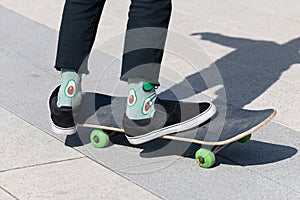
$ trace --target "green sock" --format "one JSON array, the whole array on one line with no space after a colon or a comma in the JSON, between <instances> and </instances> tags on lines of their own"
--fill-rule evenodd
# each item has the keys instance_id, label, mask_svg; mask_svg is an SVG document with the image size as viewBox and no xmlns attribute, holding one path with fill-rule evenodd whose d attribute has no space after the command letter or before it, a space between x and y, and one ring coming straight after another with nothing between
<instances>
[{"instance_id":1,"label":"green sock","mask_svg":"<svg viewBox=\"0 0 300 200\"><path fill-rule=\"evenodd\" d=\"M129 87L127 102L126 114L129 119L137 120L150 118L153 117L155 110L154 106L155 100L157 97L154 86L150 83L146 82L138 82L134 80L129 80L128 83L128 89Z\"/></svg>"},{"instance_id":2,"label":"green sock","mask_svg":"<svg viewBox=\"0 0 300 200\"><path fill-rule=\"evenodd\" d=\"M64 106L76 108L81 102L82 95L81 86L81 74L76 73L74 70L69 70L63 69L62 72L62 76L61 85L58 93L58 97L57 106L60 107Z\"/></svg>"}]
</instances>

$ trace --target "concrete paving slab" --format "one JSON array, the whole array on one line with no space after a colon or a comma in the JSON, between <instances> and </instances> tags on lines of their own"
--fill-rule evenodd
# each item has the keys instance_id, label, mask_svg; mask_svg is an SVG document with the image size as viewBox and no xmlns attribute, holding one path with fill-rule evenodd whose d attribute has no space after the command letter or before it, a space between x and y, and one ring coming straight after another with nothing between
<instances>
[{"instance_id":1,"label":"concrete paving slab","mask_svg":"<svg viewBox=\"0 0 300 200\"><path fill-rule=\"evenodd\" d=\"M192 0L188 3L187 3L180 1L174 0L173 3L173 8L176 10L184 12L188 14L206 19L215 23L222 24L226 24L230 21L237 20L236 17L238 14L246 9L246 6L236 4L228 2L221 1L215 0L209 2L201 0L200 1ZM230 8L232 12L228 12L228 8ZM236 12L237 9L240 12Z\"/></svg>"},{"instance_id":2,"label":"concrete paving slab","mask_svg":"<svg viewBox=\"0 0 300 200\"><path fill-rule=\"evenodd\" d=\"M224 56L232 51L233 49L232 47L224 46L217 45L204 40L199 40L199 36L198 33L203 32L221 32L225 34L238 36L242 36L249 37L249 34L236 30L230 28L226 26L213 23L202 18L198 18L190 15L184 12L175 9L173 12L172 19L170 23L170 31L178 32L183 35L186 39L191 40L198 44L200 46L197 48L203 48L211 58L219 58ZM180 46L183 44L181 42Z\"/></svg>"},{"instance_id":3,"label":"concrete paving slab","mask_svg":"<svg viewBox=\"0 0 300 200\"><path fill-rule=\"evenodd\" d=\"M297 181L298 175L293 176L295 169L297 172L298 162L298 139L294 142L290 142L290 138L299 138L299 133L275 123L271 123L253 134L253 140L243 145L236 143L226 149L217 156L217 165L215 168L205 171L197 166L193 158L195 152L199 147L185 143L179 143L175 142L156 144L156 146L154 141L150 144L137 147L126 148L126 143L111 146L104 149L94 149L89 145L77 147L83 152L95 159L109 168L122 174L132 180L142 185L149 190L161 195L166 198L182 197L180 193L185 194L187 199L192 199L191 194L195 196L203 195L206 196L215 191L213 198L218 199L224 195L228 198L238 198L241 196L249 196L249 200L255 198L255 192L258 191L259 197L266 196L269 198L274 198L279 197L281 192L293 199L299 196L298 189L299 185ZM228 182L236 184L236 188L242 185L244 189L235 189L223 191L218 188L224 188ZM209 186L205 183L205 189L199 184L199 180L209 180ZM220 177L226 177L226 183L220 183ZM272 193L272 190L281 190L278 194ZM286 175L282 180L280 172ZM273 131L280 130L281 135ZM118 144L123 139L118 139ZM293 184L288 184L290 179ZM126 159L126 163L121 161ZM185 193L186 189L190 193ZM277 170L273 169L279 166ZM264 171L265 167L269 169ZM250 169L246 172L243 170ZM289 166L287 170L286 164ZM258 168L262 170L255 170Z\"/></svg>"},{"instance_id":4,"label":"concrete paving slab","mask_svg":"<svg viewBox=\"0 0 300 200\"><path fill-rule=\"evenodd\" d=\"M214 87L220 84L224 87L214 92L217 99L223 96L222 92L225 88L226 94L226 101L231 104L239 107L243 107L255 109L262 109L272 107L279 111L276 120L282 123L299 130L296 113L299 113L296 99L299 99L296 85L297 81L293 82L296 76L286 76L282 77L282 74L290 74L289 70L296 71L295 67L300 60L300 58L293 48L268 41L258 41L247 39L245 40L237 38L229 37L217 34L206 34L205 39L222 44L233 45L239 45L236 50L217 60L209 67L202 69L195 74L188 75L186 78L197 92L202 92L207 81L214 74L219 73L220 81L210 84L209 87ZM291 98L287 99L287 93ZM214 76L213 80L217 79Z\"/></svg>"},{"instance_id":5,"label":"concrete paving slab","mask_svg":"<svg viewBox=\"0 0 300 200\"><path fill-rule=\"evenodd\" d=\"M293 18L295 20L299 20L300 15L299 14L300 7L297 0L296 0L276 1L276 2L268 0L247 0L243 1L233 0L227 0L233 3L240 4L247 6L249 6L253 8L261 10L285 17L289 18ZM256 5L260 5L259 7Z\"/></svg>"},{"instance_id":6,"label":"concrete paving slab","mask_svg":"<svg viewBox=\"0 0 300 200\"><path fill-rule=\"evenodd\" d=\"M0 164L0 172L8 170L41 164L45 163L54 162L70 159L74 159L83 157L85 156L65 146L61 145L61 143L37 128L22 120L13 114L4 109L0 106L0 138L1 142L0 151L1 155Z\"/></svg>"},{"instance_id":7,"label":"concrete paving slab","mask_svg":"<svg viewBox=\"0 0 300 200\"><path fill-rule=\"evenodd\" d=\"M125 20L121 21L113 17L112 17L104 15L103 16L100 21L97 34L93 48L101 50L107 50L103 48L103 43L108 43L108 44L115 38L119 38L121 39L118 44L117 46L111 48L117 49L118 51L117 55L122 55L124 42L124 37L126 29L126 22ZM109 54L109 50L107 53ZM113 55L115 54L111 54L109 55Z\"/></svg>"},{"instance_id":8,"label":"concrete paving slab","mask_svg":"<svg viewBox=\"0 0 300 200\"><path fill-rule=\"evenodd\" d=\"M17 1L1 0L0 5L13 11L29 18L35 21L48 26L49 27L53 29L58 30L60 25L60 21L61 15L63 8L64 1L56 0L54 0L50 2L46 0L31 0Z\"/></svg>"},{"instance_id":9,"label":"concrete paving slab","mask_svg":"<svg viewBox=\"0 0 300 200\"><path fill-rule=\"evenodd\" d=\"M263 198L268 199L281 199L279 198L296 199L299 197L299 193L285 186L280 184L249 170L244 170L242 167L233 165L224 165L208 170L201 169L195 166L192 159L185 158L164 169L152 173L136 174L124 174L134 181L143 182L144 186L167 199L191 199L207 197L211 199L259 199Z\"/></svg>"},{"instance_id":10,"label":"concrete paving slab","mask_svg":"<svg viewBox=\"0 0 300 200\"><path fill-rule=\"evenodd\" d=\"M123 135L119 135L112 140L116 143L109 147L102 149L96 149L89 143L82 146L75 147L75 148L106 166L114 171L116 171L119 173L127 172L136 173L145 173L162 169L168 166L173 164L176 160L180 159L182 154L189 148L190 144L183 144L179 149L173 144L166 144L166 142L153 142L147 145L133 146L128 143ZM138 166L140 170L131 170ZM69 142L68 146L69 145L73 146L74 143ZM87 141L80 137L81 141ZM146 166L145 168L141 166Z\"/></svg>"},{"instance_id":11,"label":"concrete paving slab","mask_svg":"<svg viewBox=\"0 0 300 200\"><path fill-rule=\"evenodd\" d=\"M56 49L56 44L57 32L39 24L35 22L31 21L26 18L16 14L12 12L3 16L0 21L1 25L0 37L2 38L1 43L1 47L7 51L22 57L30 62L33 66L38 66L49 73L56 74L56 72L53 68ZM0 7L1 10L5 8ZM5 23L9 21L11 23ZM42 55L48 55L46 56L40 56Z\"/></svg>"},{"instance_id":12,"label":"concrete paving slab","mask_svg":"<svg viewBox=\"0 0 300 200\"><path fill-rule=\"evenodd\" d=\"M229 26L224 25L220 24L216 24L203 18L195 16L188 15L187 13L183 13L175 9L172 19L171 24L171 31L173 30L178 31L187 37L187 38L192 39L199 45L199 48L204 48L212 59L217 58L221 58L232 53L235 49L236 51L249 49L248 50L246 55L257 54L253 59L252 57L252 62L256 60L259 61L256 57L260 57L264 56L267 52L271 52L275 56L274 54L280 54L280 58L287 54L291 55L293 51L293 57L299 57L299 51L298 38L299 32L296 28L293 32L297 33L295 37L286 37L286 39L282 41L277 41L272 38L272 39L264 37L259 34L250 32L243 32L243 30L239 30L233 29ZM256 53L256 50L263 49L268 50L262 54ZM294 48L285 53L284 51L288 47ZM243 60L238 57L237 60Z\"/></svg>"},{"instance_id":13,"label":"concrete paving slab","mask_svg":"<svg viewBox=\"0 0 300 200\"><path fill-rule=\"evenodd\" d=\"M266 39L267 38L273 40L271 41L284 42L288 38L294 38L299 36L299 31L295 27L299 27L299 21L293 20L286 18L281 17L275 14L263 11L256 8L252 8L244 4L239 4L228 1L221 1L217 0L209 1L201 1L193 0L188 3L181 1L173 1L174 8L178 10L183 11L188 14L202 18L218 24L222 24L228 26L233 29L239 30L250 33L254 35L259 35ZM241 17L243 16L256 16L254 17Z\"/></svg>"},{"instance_id":14,"label":"concrete paving slab","mask_svg":"<svg viewBox=\"0 0 300 200\"><path fill-rule=\"evenodd\" d=\"M276 123L271 122L252 135L252 140L244 144L235 143L231 146L225 149L220 155L229 158L240 165L264 177L268 177L274 181L286 186L295 191L300 197L300 183L298 177L300 176L299 167L299 161L300 133Z\"/></svg>"},{"instance_id":15,"label":"concrete paving slab","mask_svg":"<svg viewBox=\"0 0 300 200\"><path fill-rule=\"evenodd\" d=\"M299 118L300 109L299 105L299 101L300 95L299 88L293 84L287 83L283 81L278 81L271 86L265 93L258 97L253 101L251 105L247 106L247 108L258 109L262 108L271 107L275 108L278 112L277 117L276 115L275 120L295 130L300 131Z\"/></svg>"},{"instance_id":16,"label":"concrete paving slab","mask_svg":"<svg viewBox=\"0 0 300 200\"><path fill-rule=\"evenodd\" d=\"M52 29L59 30L62 11L63 11L64 1L58 0L54 0L50 2L46 0L25 0L21 2L19 1L0 0L0 5L15 12L27 17L32 20L47 26ZM106 2L105 7L103 11L103 19L109 19L115 22L115 20L119 21L124 23L127 19L127 13L129 9L130 0L123 0L121 3L117 0L111 0Z\"/></svg>"},{"instance_id":17,"label":"concrete paving slab","mask_svg":"<svg viewBox=\"0 0 300 200\"><path fill-rule=\"evenodd\" d=\"M50 93L50 92L59 81L58 76L57 78L52 75L37 68L33 66L26 60L16 56L2 49L0 49L1 62L5 63L5 65L1 65L2 70L4 71L4 66L6 73L2 74L0 79L1 85L9 86L9 90L5 87L0 87L0 104L5 108L9 108L9 112L10 111L20 116L28 122L34 125L40 124L43 130L50 131L50 125L44 121L49 122L49 116L47 108L47 99Z\"/></svg>"},{"instance_id":18,"label":"concrete paving slab","mask_svg":"<svg viewBox=\"0 0 300 200\"><path fill-rule=\"evenodd\" d=\"M10 171L0 173L0 178L1 186L13 194L20 199L83 199L160 199L156 196L127 180L94 162L89 159L83 158L81 159L49 164L45 165Z\"/></svg>"},{"instance_id":19,"label":"concrete paving slab","mask_svg":"<svg viewBox=\"0 0 300 200\"><path fill-rule=\"evenodd\" d=\"M290 66L290 69L282 73L281 78L280 76L280 80L287 82L291 84L294 84L296 86L300 84L300 81L298 77L298 74L300 74L300 64L294 64Z\"/></svg>"},{"instance_id":20,"label":"concrete paving slab","mask_svg":"<svg viewBox=\"0 0 300 200\"><path fill-rule=\"evenodd\" d=\"M258 16L255 18L236 18L240 20L233 21L227 24L228 26L232 27L236 27L236 28L247 32L251 32L253 34L258 34L265 38L267 38L275 41L281 43L285 42L287 39L299 37L299 29L294 27L298 27L300 22L292 19L283 18L275 14L266 13L255 9L248 8L239 15L242 16Z\"/></svg>"},{"instance_id":21,"label":"concrete paving slab","mask_svg":"<svg viewBox=\"0 0 300 200\"><path fill-rule=\"evenodd\" d=\"M10 200L14 200L17 198L15 198L5 191L6 190L1 189L1 186L0 188L0 199Z\"/></svg>"},{"instance_id":22,"label":"concrete paving slab","mask_svg":"<svg viewBox=\"0 0 300 200\"><path fill-rule=\"evenodd\" d=\"M34 21L44 25L54 30L58 31L60 27L60 22L62 14L63 9L64 1L56 0L49 2L45 0L33 0L27 0L20 2L15 2L4 0L0 0L0 4L5 7L30 19ZM98 33L95 40L94 48L98 47L103 43L107 41L111 40L111 38L116 37L125 32L126 26L126 21L127 13L124 19L124 10L122 16L119 15L130 2L124 2L124 6L115 6L119 2L112 2L108 1L106 4L99 26ZM46 37L43 33L41 29L40 31L35 33L33 38L39 39L40 36L42 36L44 40L39 43L38 47L42 46L46 43L48 43L47 47L53 47L49 50L53 53L57 52L56 51L56 39L57 35L55 33L54 35L48 34ZM20 35L30 37L25 33L32 30L30 20L27 20L26 26L29 27L28 30L24 30ZM47 67L54 64L54 56L47 58L48 64L47 62ZM42 49L36 49L36 45L32 51L38 51ZM120 43L120 47L122 47L123 41ZM18 22L18 24L24 24L24 22L22 23ZM122 48L120 48L120 53L122 52ZM118 15L115 18L114 14ZM121 17L122 20L119 20L119 17ZM6 27L4 25L0 27Z\"/></svg>"},{"instance_id":23,"label":"concrete paving slab","mask_svg":"<svg viewBox=\"0 0 300 200\"><path fill-rule=\"evenodd\" d=\"M109 16L114 18L120 21L125 22L127 21L128 17L129 8L131 1L129 0L122 0L122 2L121 2L117 0L109 0L111 1L107 1L105 5L105 9L104 9L103 13L105 16Z\"/></svg>"},{"instance_id":24,"label":"concrete paving slab","mask_svg":"<svg viewBox=\"0 0 300 200\"><path fill-rule=\"evenodd\" d=\"M22 73L29 70L25 67L23 67L23 62L26 62L32 66L52 75L55 77L59 78L59 73L52 67L54 63L55 57L57 38L57 32L47 27L32 21L13 12L9 12L6 17L1 19L1 23L3 22L3 26L1 25L7 31L1 31L0 35L3 40L1 40L1 47L5 50L6 54L11 54L12 60L16 57L22 60L17 64L21 73L13 76L26 76ZM87 79L90 81L96 80L98 81L102 71L108 67L115 68L109 65L116 59L114 57L110 56L107 53L96 51L91 52L90 67L91 72ZM6 71L6 76L8 77L15 73L15 70ZM112 30L108 27L103 29L107 33L105 37L111 37L108 33ZM10 60L3 58L3 66L9 65ZM120 65L117 68L117 74L120 74ZM13 37L8 33L17 32ZM8 12L5 8L0 8L4 12ZM121 44L120 42L120 49L117 51L122 51ZM4 23L6 21L12 21L12 23ZM113 24L114 23L107 20L108 23ZM113 69L110 74L115 73ZM15 24L20 24L23 26L18 26ZM19 31L15 31L17 26ZM106 43L105 38L102 42ZM48 33L44 32L49 29ZM115 27L119 27L116 24ZM89 87L85 88L89 90ZM95 44L96 48L97 44Z\"/></svg>"}]
</instances>

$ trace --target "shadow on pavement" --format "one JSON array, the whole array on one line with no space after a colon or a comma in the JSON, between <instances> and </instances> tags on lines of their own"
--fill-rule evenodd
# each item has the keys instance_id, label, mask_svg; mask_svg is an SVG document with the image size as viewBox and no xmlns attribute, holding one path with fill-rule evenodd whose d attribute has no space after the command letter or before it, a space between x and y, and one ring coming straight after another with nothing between
<instances>
[{"instance_id":1,"label":"shadow on pavement","mask_svg":"<svg viewBox=\"0 0 300 200\"><path fill-rule=\"evenodd\" d=\"M184 81L175 85L165 92L166 97L170 91L180 91L182 86L189 82L194 91L190 94L199 93L207 89L207 85L205 80L209 80L212 75L218 70L219 74L222 79L224 88L217 91L215 95L222 97L225 91L227 103L239 108L241 108L250 103L258 97L278 80L283 72L289 69L292 64L300 63L300 37L283 44L280 44L270 41L246 39L227 36L215 33L200 33L202 32L190 34L193 36L200 36L200 39L235 49L234 51L218 59L209 67L186 77ZM183 99L189 97L188 93L186 92L182 94L177 94ZM216 84L220 84L220 82L216 80ZM210 87L217 86L212 84Z\"/></svg>"},{"instance_id":2,"label":"shadow on pavement","mask_svg":"<svg viewBox=\"0 0 300 200\"><path fill-rule=\"evenodd\" d=\"M217 161L216 166L220 164L225 164L230 165L234 164L244 166L257 165L261 165L265 164L278 162L292 157L298 152L296 148L288 146L263 142L251 140L244 144L241 144L237 142L233 143L217 154L217 157L221 156L223 158L221 163ZM144 158L164 157L172 155L176 155L188 158L194 159L195 152L201 147L199 145L182 142L166 140L167 139L157 139L144 144L135 146L130 144L127 140L124 134L116 133L111 133L110 136L111 145L116 144L130 147L131 148L137 148L142 149L140 156ZM78 131L80 134L77 133L71 136L68 136L65 142L66 145L72 147L82 146L91 143L89 138L91 130L93 129L83 128ZM109 146L105 148L110 148Z\"/></svg>"}]
</instances>

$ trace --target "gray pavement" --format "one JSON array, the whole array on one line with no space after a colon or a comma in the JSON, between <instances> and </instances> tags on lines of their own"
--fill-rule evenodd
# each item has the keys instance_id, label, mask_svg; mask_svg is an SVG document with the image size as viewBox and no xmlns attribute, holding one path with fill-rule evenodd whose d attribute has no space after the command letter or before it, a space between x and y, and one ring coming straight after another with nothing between
<instances>
[{"instance_id":1,"label":"gray pavement","mask_svg":"<svg viewBox=\"0 0 300 200\"><path fill-rule=\"evenodd\" d=\"M173 142L162 148L156 144L131 147L126 144L115 144L103 149L95 149L88 141L87 135L72 136L67 138L53 134L50 128L47 107L47 98L50 92L59 82L59 75L52 67L55 56L58 29L62 5L62 1L30 0L18 1L0 0L0 65L1 69L0 82L0 199L158 199L199 199L203 197L214 199L300 199L299 167L300 127L299 85L300 47L299 43L300 27L299 4L294 0L275 3L269 0L255 1L215 0L211 1L193 0L187 2L175 0L167 47L170 51L166 53L161 74L162 94L168 94L165 90L170 89L177 91L185 87L185 92L180 94L182 99L192 99L192 93L185 86L185 80L191 81L202 98L208 97L214 100L224 100L225 96L222 92L226 88L226 99L229 103L251 109L276 108L278 113L274 120L255 133L252 140L244 145L234 144L223 151L217 157L217 166L207 170L198 167L193 158L193 151L198 147ZM120 59L129 1L112 0L107 3L93 52L90 59L90 75L84 78L83 87L85 91L95 91L122 95L122 89L113 89L126 87L117 80L120 72ZM209 82L211 87L204 91L198 81L200 75L222 78L222 82ZM188 64L193 63L202 67L196 68ZM217 68L219 77L214 73Z\"/></svg>"}]
</instances>

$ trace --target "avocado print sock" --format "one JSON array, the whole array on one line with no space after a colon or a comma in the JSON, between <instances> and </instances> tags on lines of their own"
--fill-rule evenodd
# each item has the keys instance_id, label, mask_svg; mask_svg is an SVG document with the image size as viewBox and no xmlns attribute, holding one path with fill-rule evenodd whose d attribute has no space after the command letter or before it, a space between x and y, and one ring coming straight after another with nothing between
<instances>
[{"instance_id":1,"label":"avocado print sock","mask_svg":"<svg viewBox=\"0 0 300 200\"><path fill-rule=\"evenodd\" d=\"M157 97L154 86L150 83L141 81L142 82L138 82L133 80L129 80L128 83L128 94L127 103L126 114L128 118L134 120L138 120L145 119L153 117L155 111L154 104Z\"/></svg>"},{"instance_id":2,"label":"avocado print sock","mask_svg":"<svg viewBox=\"0 0 300 200\"><path fill-rule=\"evenodd\" d=\"M58 93L58 97L57 106L59 107L63 107L63 106L76 108L81 102L82 95L81 88L81 74L76 73L75 71L62 69L62 76L61 85Z\"/></svg>"}]
</instances>

